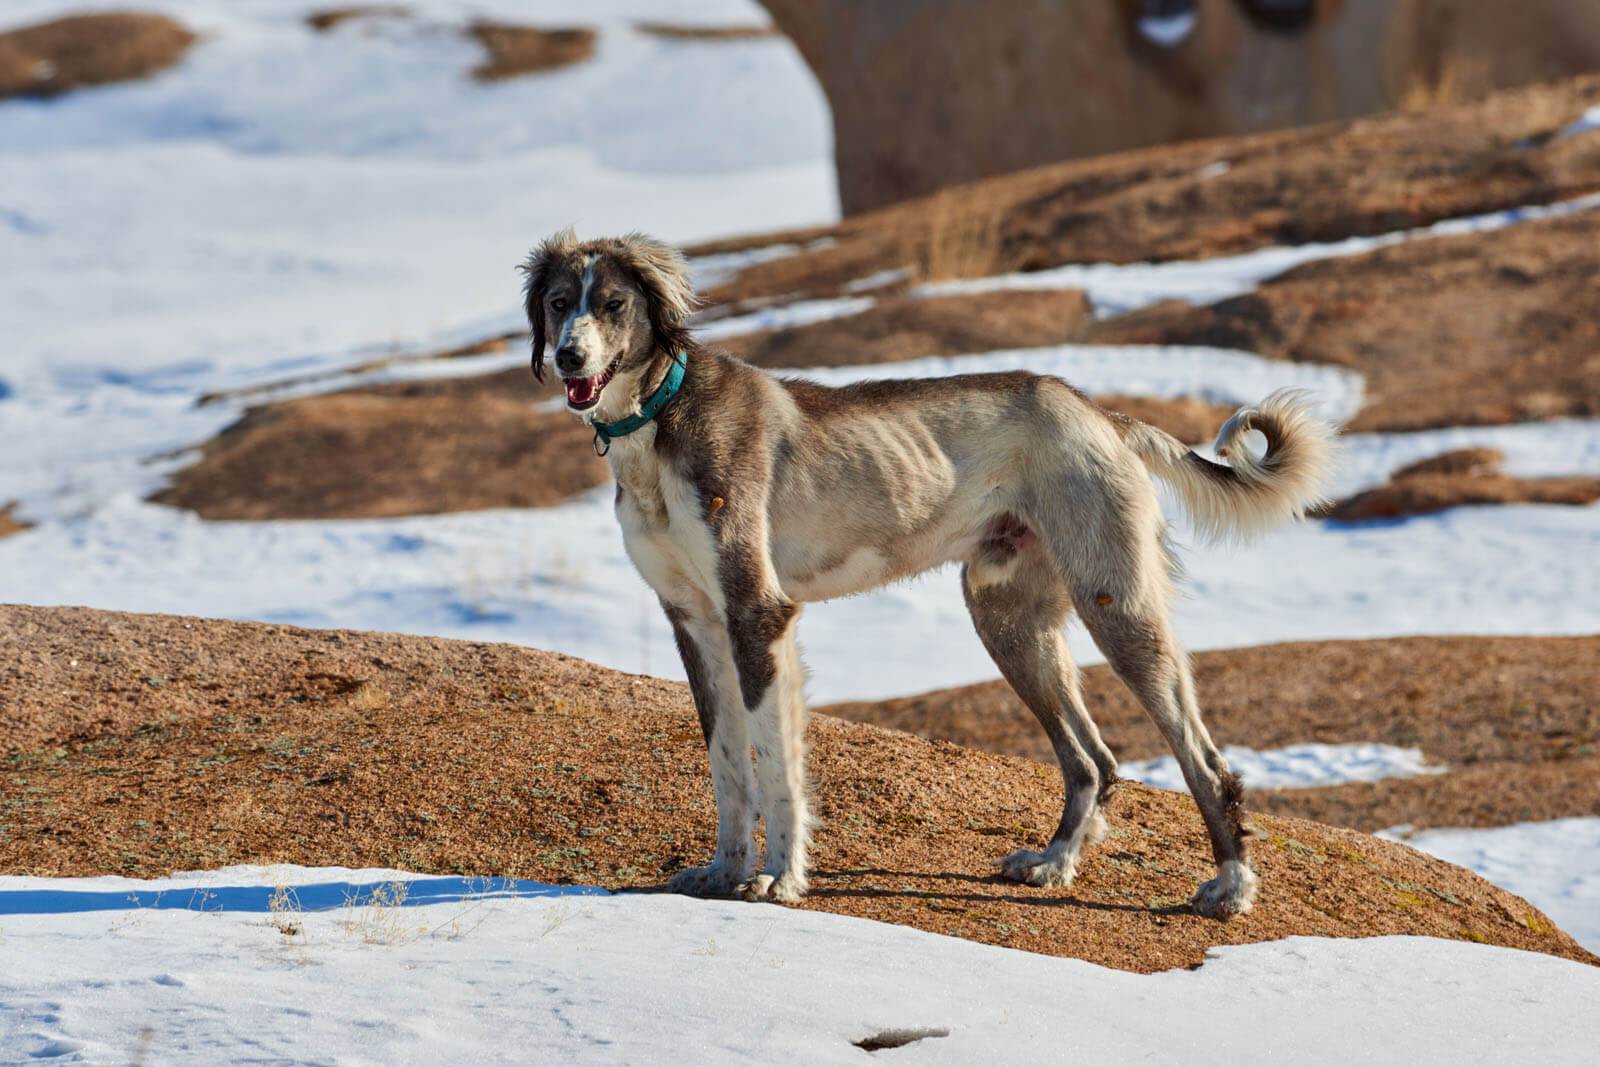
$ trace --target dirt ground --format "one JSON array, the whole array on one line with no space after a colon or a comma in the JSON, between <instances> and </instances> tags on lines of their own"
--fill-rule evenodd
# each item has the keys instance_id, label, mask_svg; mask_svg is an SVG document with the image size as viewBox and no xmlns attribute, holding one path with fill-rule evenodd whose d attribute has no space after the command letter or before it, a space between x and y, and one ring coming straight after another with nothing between
<instances>
[{"instance_id":1,"label":"dirt ground","mask_svg":"<svg viewBox=\"0 0 1600 1067\"><path fill-rule=\"evenodd\" d=\"M1304 742L1378 742L1420 748L1429 762L1447 766L1447 774L1327 788L1251 792L1254 808L1370 831L1408 823L1418 826L1488 826L1600 813L1600 637L1408 637L1379 640L1307 642L1196 653L1193 658L1197 690L1208 726L1219 745L1237 744L1260 750ZM997 681L877 702L831 705L825 713L989 751L1054 762L1038 722L1003 682ZM1085 699L1108 744L1122 760L1164 756L1169 749L1132 697L1106 666L1084 670Z\"/></svg>"},{"instance_id":2,"label":"dirt ground","mask_svg":"<svg viewBox=\"0 0 1600 1067\"><path fill-rule=\"evenodd\" d=\"M513 646L70 609L0 608L0 872L147 875L244 862L396 866L419 871L492 874L646 890L711 852L714 814L702 742L685 687ZM1418 934L1501 944L1599 963L1524 901L1465 871L1390 842L1293 818L1260 816L1255 858L1264 886L1256 911L1223 924L1190 914L1183 901L1211 867L1202 826L1186 796L1125 784L1110 805L1111 837L1088 850L1080 880L1068 891L1032 890L994 879L989 862L1011 849L1043 842L1054 827L1061 799L1056 771L1036 764L818 715L811 730L811 768L821 821L814 858L814 890L801 907L907 924L945 934L1146 972L1200 964L1207 947L1304 935Z\"/></svg>"},{"instance_id":3,"label":"dirt ground","mask_svg":"<svg viewBox=\"0 0 1600 1067\"><path fill-rule=\"evenodd\" d=\"M104 12L71 16L0 32L0 100L18 96L52 97L77 88L140 78L170 67L183 56L196 37L180 23L163 15L135 12Z\"/></svg>"}]
</instances>

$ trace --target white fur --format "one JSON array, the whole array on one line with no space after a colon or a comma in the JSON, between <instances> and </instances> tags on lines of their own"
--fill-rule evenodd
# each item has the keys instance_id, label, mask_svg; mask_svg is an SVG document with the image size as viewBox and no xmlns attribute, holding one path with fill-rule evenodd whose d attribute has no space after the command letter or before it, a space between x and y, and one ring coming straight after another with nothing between
<instances>
[{"instance_id":1,"label":"white fur","mask_svg":"<svg viewBox=\"0 0 1600 1067\"><path fill-rule=\"evenodd\" d=\"M1250 912L1258 892L1259 878L1246 862L1228 861L1219 865L1217 877L1201 885L1192 898L1191 905L1201 915L1217 918L1224 918Z\"/></svg>"},{"instance_id":2,"label":"white fur","mask_svg":"<svg viewBox=\"0 0 1600 1067\"><path fill-rule=\"evenodd\" d=\"M1303 516L1307 510L1324 502L1321 490L1330 477L1335 459L1337 430L1314 413L1304 391L1279 389L1255 407L1241 408L1222 426L1213 449L1238 478L1232 486L1208 475L1190 458L1190 448L1158 428L1139 423L1128 435L1126 440L1154 474L1176 490L1199 533L1210 541L1247 541L1283 522ZM1277 431L1283 445L1259 458L1249 448L1244 435L1264 425Z\"/></svg>"},{"instance_id":3,"label":"white fur","mask_svg":"<svg viewBox=\"0 0 1600 1067\"><path fill-rule=\"evenodd\" d=\"M996 861L1002 876L1008 879L1040 887L1067 887L1075 878L1077 861L1084 845L1101 841L1108 830L1104 815L1096 809L1069 839L1053 841L1043 853L1022 848Z\"/></svg>"}]
</instances>

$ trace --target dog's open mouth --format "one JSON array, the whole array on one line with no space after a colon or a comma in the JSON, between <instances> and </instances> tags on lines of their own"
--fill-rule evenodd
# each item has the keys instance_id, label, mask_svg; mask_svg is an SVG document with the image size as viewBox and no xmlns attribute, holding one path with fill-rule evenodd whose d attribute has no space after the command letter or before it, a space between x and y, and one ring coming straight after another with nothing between
<instances>
[{"instance_id":1,"label":"dog's open mouth","mask_svg":"<svg viewBox=\"0 0 1600 1067\"><path fill-rule=\"evenodd\" d=\"M612 378L620 360L620 355L601 374L585 377L572 377L563 379L568 406L575 410L587 410L596 404L602 391Z\"/></svg>"}]
</instances>

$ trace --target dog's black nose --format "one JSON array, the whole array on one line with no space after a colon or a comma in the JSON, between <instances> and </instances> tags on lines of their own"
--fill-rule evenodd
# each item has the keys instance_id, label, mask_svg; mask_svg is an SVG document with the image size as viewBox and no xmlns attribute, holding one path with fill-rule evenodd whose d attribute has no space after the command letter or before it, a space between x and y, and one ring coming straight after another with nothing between
<instances>
[{"instance_id":1,"label":"dog's black nose","mask_svg":"<svg viewBox=\"0 0 1600 1067\"><path fill-rule=\"evenodd\" d=\"M569 375L575 374L583 368L585 360L578 352L571 348L560 348L555 355L555 364L561 373Z\"/></svg>"}]
</instances>

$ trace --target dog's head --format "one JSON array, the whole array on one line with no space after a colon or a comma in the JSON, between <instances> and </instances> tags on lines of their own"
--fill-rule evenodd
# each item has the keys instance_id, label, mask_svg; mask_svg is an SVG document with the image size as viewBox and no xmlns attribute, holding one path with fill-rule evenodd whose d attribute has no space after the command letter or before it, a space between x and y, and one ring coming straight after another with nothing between
<instances>
[{"instance_id":1,"label":"dog's head","mask_svg":"<svg viewBox=\"0 0 1600 1067\"><path fill-rule=\"evenodd\" d=\"M688 342L687 318L696 304L683 257L675 250L641 234L580 242L570 228L545 239L530 255L522 268L526 276L525 306L532 333L532 371L542 381L545 359L551 357L564 384L569 411L585 412L595 408L608 384L640 375L659 353L669 355L683 349Z\"/></svg>"}]
</instances>

